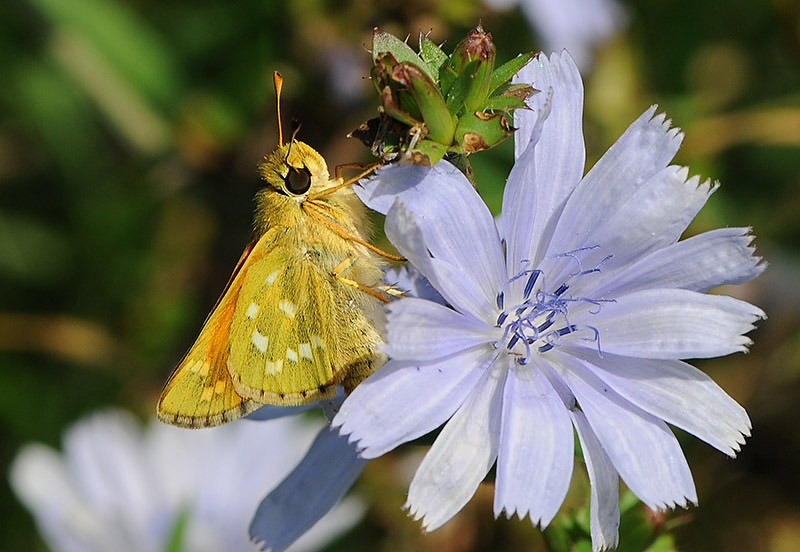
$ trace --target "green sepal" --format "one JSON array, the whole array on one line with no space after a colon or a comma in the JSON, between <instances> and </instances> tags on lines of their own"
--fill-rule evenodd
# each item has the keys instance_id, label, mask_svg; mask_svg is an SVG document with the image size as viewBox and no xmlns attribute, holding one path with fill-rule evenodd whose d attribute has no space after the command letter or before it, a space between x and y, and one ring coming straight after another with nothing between
<instances>
[{"instance_id":1,"label":"green sepal","mask_svg":"<svg viewBox=\"0 0 800 552\"><path fill-rule=\"evenodd\" d=\"M490 59L482 60L478 60L477 66L472 76L472 84L465 99L464 104L467 111L470 112L482 109L488 97L490 88L489 88L494 62L494 54Z\"/></svg>"},{"instance_id":2,"label":"green sepal","mask_svg":"<svg viewBox=\"0 0 800 552\"><path fill-rule=\"evenodd\" d=\"M424 33L419 35L419 53L415 52L407 43L378 28L373 31L372 54L373 58L372 79L381 100L380 117L362 125L351 134L361 139L384 163L399 159L419 164L434 164L443 158L461 161L460 169L471 178L469 154L493 147L514 132L511 122L513 109L526 108L525 100L534 90L529 84L510 84L512 76L535 56L523 54L495 68L496 49L490 34L479 25L460 42L450 57Z\"/></svg>"},{"instance_id":3,"label":"green sepal","mask_svg":"<svg viewBox=\"0 0 800 552\"><path fill-rule=\"evenodd\" d=\"M421 124L421 121L409 114L402 106L397 103L390 87L386 86L380 95L381 102L385 113L391 117L407 125L412 126Z\"/></svg>"},{"instance_id":4,"label":"green sepal","mask_svg":"<svg viewBox=\"0 0 800 552\"><path fill-rule=\"evenodd\" d=\"M455 123L437 86L417 65L402 62L392 69L392 77L394 81L404 86L414 99L428 130L429 138L442 144L448 145L452 142L455 129Z\"/></svg>"},{"instance_id":5,"label":"green sepal","mask_svg":"<svg viewBox=\"0 0 800 552\"><path fill-rule=\"evenodd\" d=\"M449 97L451 93L454 84L459 76L447 63L440 68L439 75L439 85L443 97Z\"/></svg>"},{"instance_id":6,"label":"green sepal","mask_svg":"<svg viewBox=\"0 0 800 552\"><path fill-rule=\"evenodd\" d=\"M469 31L466 37L458 43L450 57L449 65L457 74L462 72L463 68L472 61L480 59L485 60L495 55L495 48L491 38L491 34L484 31L480 25Z\"/></svg>"},{"instance_id":7,"label":"green sepal","mask_svg":"<svg viewBox=\"0 0 800 552\"><path fill-rule=\"evenodd\" d=\"M429 64L420 57L407 43L376 27L373 31L372 50L373 62L377 62L381 54L390 53L398 63L406 62L417 66L429 76L431 80L436 80L438 75L438 71L434 71Z\"/></svg>"},{"instance_id":8,"label":"green sepal","mask_svg":"<svg viewBox=\"0 0 800 552\"><path fill-rule=\"evenodd\" d=\"M477 69L478 61L473 61L465 66L461 72L455 79L448 91L446 102L448 110L455 115L459 115L473 84L472 74Z\"/></svg>"},{"instance_id":9,"label":"green sepal","mask_svg":"<svg viewBox=\"0 0 800 552\"><path fill-rule=\"evenodd\" d=\"M447 152L447 147L441 144L428 139L424 139L418 143L408 155L409 162L419 165L428 166L432 166L442 159Z\"/></svg>"},{"instance_id":10,"label":"green sepal","mask_svg":"<svg viewBox=\"0 0 800 552\"><path fill-rule=\"evenodd\" d=\"M502 85L509 81L513 76L535 57L535 53L521 54L514 58L506 62L496 69L492 74L489 86L489 93L492 93Z\"/></svg>"},{"instance_id":11,"label":"green sepal","mask_svg":"<svg viewBox=\"0 0 800 552\"><path fill-rule=\"evenodd\" d=\"M441 69L448 60L447 54L424 34L420 33L419 42L419 57L432 68L432 69L437 77ZM438 78L434 78L434 80L438 80Z\"/></svg>"},{"instance_id":12,"label":"green sepal","mask_svg":"<svg viewBox=\"0 0 800 552\"><path fill-rule=\"evenodd\" d=\"M500 96L513 97L523 101L528 98L531 94L540 92L530 85L521 83L517 84L506 83L497 88L492 95L492 97Z\"/></svg>"},{"instance_id":13,"label":"green sepal","mask_svg":"<svg viewBox=\"0 0 800 552\"><path fill-rule=\"evenodd\" d=\"M380 100L387 114L411 126L420 123L422 115L412 95L404 86L399 86L394 77L394 70L398 67L399 63L391 52L384 52L379 55L371 71L372 79L379 93Z\"/></svg>"},{"instance_id":14,"label":"green sepal","mask_svg":"<svg viewBox=\"0 0 800 552\"><path fill-rule=\"evenodd\" d=\"M496 49L490 34L479 25L468 34L456 47L450 58L448 65L458 77L453 84L453 89L466 86L466 91L456 90L456 94L452 94L452 89L447 92L448 96L459 97L463 92L464 96L463 102L468 112L480 110L489 95L491 81L494 69ZM455 114L460 108L460 104L447 102L450 107L456 106Z\"/></svg>"},{"instance_id":15,"label":"green sepal","mask_svg":"<svg viewBox=\"0 0 800 552\"><path fill-rule=\"evenodd\" d=\"M512 109L525 108L527 107L524 101L518 98L511 96L499 95L490 97L484 105L484 110L489 111L500 111L507 112Z\"/></svg>"},{"instance_id":16,"label":"green sepal","mask_svg":"<svg viewBox=\"0 0 800 552\"><path fill-rule=\"evenodd\" d=\"M467 154L488 149L493 147L512 134L514 130L505 114L493 113L473 112L464 114L460 119L456 132L456 141L462 151Z\"/></svg>"}]
</instances>

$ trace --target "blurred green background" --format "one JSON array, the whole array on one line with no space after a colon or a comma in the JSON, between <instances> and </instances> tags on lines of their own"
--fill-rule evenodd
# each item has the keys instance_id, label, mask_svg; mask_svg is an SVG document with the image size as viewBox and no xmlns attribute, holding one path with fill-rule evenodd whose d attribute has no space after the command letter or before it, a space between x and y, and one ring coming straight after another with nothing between
<instances>
[{"instance_id":1,"label":"blurred green background","mask_svg":"<svg viewBox=\"0 0 800 552\"><path fill-rule=\"evenodd\" d=\"M108 405L120 405L149 419L164 380L193 339L249 237L257 161L277 145L271 72L279 69L285 78L283 114L302 123L300 138L319 150L331 164L369 160L366 148L345 134L376 113L377 100L367 79L370 59L366 48L374 25L401 36L427 31L449 51L479 19L494 36L501 60L543 47L518 7L500 12L467 0L346 1L72 0L6 0L0 4L0 472L4 475L18 447L33 440L59 447L62 430L82 416ZM771 264L761 279L728 292L762 306L770 316L755 333L751 354L697 363L749 410L754 435L734 462L695 439L680 435L697 483L700 507L667 515L679 550L800 551L800 190L800 3L790 0L651 0L625 3L629 26L597 51L593 66L584 72L586 91L585 125L589 164L595 160L634 118L657 102L688 135L676 161L723 183L688 233L724 226L754 226L759 251ZM338 550L542 550L542 539L527 521L491 521L491 488L482 488L465 510L443 529L425 537L401 510L409 477L408 467L392 455L370 464L357 487L372 506L361 525L333 546ZM46 550L31 518L12 495L5 475L0 477L1 549L12 551ZM496 209L512 157L511 143L472 157L480 190ZM588 492L579 486L582 468L564 509L577 508L588 502Z\"/></svg>"}]
</instances>

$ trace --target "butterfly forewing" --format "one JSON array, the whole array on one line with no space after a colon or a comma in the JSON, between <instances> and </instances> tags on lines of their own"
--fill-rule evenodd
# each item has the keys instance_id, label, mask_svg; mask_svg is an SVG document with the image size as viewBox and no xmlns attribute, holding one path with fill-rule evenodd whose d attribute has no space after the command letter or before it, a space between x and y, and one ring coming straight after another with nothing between
<instances>
[{"instance_id":1,"label":"butterfly forewing","mask_svg":"<svg viewBox=\"0 0 800 552\"><path fill-rule=\"evenodd\" d=\"M234 313L240 289L242 269L249 261L252 247L248 246L214 309L206 321L196 342L173 372L164 389L158 404L158 416L162 421L185 427L206 427L218 425L245 415L259 407L258 403L242 397L236 392L226 367L230 320Z\"/></svg>"}]
</instances>

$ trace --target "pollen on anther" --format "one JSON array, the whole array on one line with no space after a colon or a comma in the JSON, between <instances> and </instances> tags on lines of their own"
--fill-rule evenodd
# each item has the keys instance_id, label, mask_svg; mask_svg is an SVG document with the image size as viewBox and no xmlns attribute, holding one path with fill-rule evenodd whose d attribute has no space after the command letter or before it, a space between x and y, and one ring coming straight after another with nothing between
<instances>
[{"instance_id":1,"label":"pollen on anther","mask_svg":"<svg viewBox=\"0 0 800 552\"><path fill-rule=\"evenodd\" d=\"M247 309L246 314L247 318L253 320L258 313L259 311L259 306L252 302L251 302Z\"/></svg>"},{"instance_id":2,"label":"pollen on anther","mask_svg":"<svg viewBox=\"0 0 800 552\"><path fill-rule=\"evenodd\" d=\"M295 304L290 301L286 300L281 300L279 303L279 308L286 316L290 318L294 318L296 314L297 308Z\"/></svg>"},{"instance_id":3,"label":"pollen on anther","mask_svg":"<svg viewBox=\"0 0 800 552\"><path fill-rule=\"evenodd\" d=\"M251 342L261 353L265 353L269 342L269 338L259 333L258 330L254 330L251 338Z\"/></svg>"}]
</instances>

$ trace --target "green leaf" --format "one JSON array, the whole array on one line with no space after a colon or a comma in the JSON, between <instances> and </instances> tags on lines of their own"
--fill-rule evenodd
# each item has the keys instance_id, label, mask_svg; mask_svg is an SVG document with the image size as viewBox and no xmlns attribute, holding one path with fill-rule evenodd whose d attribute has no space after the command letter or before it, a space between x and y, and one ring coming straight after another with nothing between
<instances>
[{"instance_id":1,"label":"green leaf","mask_svg":"<svg viewBox=\"0 0 800 552\"><path fill-rule=\"evenodd\" d=\"M186 530L189 519L189 512L188 508L182 508L176 520L165 544L164 552L183 552L186 538Z\"/></svg>"}]
</instances>

